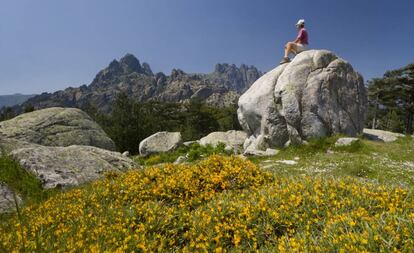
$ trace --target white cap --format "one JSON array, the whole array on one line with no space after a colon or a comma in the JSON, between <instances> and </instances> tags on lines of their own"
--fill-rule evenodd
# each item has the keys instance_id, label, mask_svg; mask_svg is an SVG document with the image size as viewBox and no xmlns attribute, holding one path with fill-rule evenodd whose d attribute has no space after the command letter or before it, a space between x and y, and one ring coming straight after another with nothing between
<instances>
[{"instance_id":1,"label":"white cap","mask_svg":"<svg viewBox=\"0 0 414 253\"><path fill-rule=\"evenodd\" d=\"M296 25L296 27L298 27L304 24L305 24L305 20L303 19L299 19Z\"/></svg>"}]
</instances>

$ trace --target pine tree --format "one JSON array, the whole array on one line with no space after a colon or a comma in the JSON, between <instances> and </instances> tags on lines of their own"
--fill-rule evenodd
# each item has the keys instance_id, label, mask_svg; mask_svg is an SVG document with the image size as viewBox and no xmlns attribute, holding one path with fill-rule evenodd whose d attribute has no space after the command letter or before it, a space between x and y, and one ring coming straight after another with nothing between
<instances>
[{"instance_id":1,"label":"pine tree","mask_svg":"<svg viewBox=\"0 0 414 253\"><path fill-rule=\"evenodd\" d=\"M404 122L404 132L408 134L413 134L414 102L414 64L410 64L403 68L386 72L383 78L373 79L368 84L368 93L371 107L374 111L372 114L373 120L372 127L375 128L378 120L378 114L381 110L386 112L386 114L392 111L401 116Z\"/></svg>"}]
</instances>

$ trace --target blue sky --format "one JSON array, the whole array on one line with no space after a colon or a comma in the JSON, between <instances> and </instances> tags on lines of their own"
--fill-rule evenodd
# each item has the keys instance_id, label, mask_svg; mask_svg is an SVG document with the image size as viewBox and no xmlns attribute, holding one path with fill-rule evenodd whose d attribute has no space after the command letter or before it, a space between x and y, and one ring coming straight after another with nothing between
<instances>
[{"instance_id":1,"label":"blue sky","mask_svg":"<svg viewBox=\"0 0 414 253\"><path fill-rule=\"evenodd\" d=\"M254 65L265 72L277 65L282 55L283 44L297 36L294 25L300 17L307 21L311 47L329 49L350 62L367 79L381 75L387 70L403 66L414 61L413 0L376 1L372 0L349 0L345 1L311 0L280 1L272 0L89 0L2 0L0 11L0 94L51 92L71 86L75 87L84 84L89 84L99 70L107 66L112 59L118 59L128 52L133 53L142 62L149 62L154 72L162 71L169 75L172 68L180 68L187 72L211 72L217 62Z\"/></svg>"}]
</instances>

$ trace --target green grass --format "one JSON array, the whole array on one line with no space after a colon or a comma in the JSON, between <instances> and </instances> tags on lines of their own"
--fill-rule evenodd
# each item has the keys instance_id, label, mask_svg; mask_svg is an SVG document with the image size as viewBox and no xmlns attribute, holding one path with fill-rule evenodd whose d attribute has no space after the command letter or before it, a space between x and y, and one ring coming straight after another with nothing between
<instances>
[{"instance_id":1,"label":"green grass","mask_svg":"<svg viewBox=\"0 0 414 253\"><path fill-rule=\"evenodd\" d=\"M24 202L28 204L33 203L39 202L43 201L47 199L57 191L55 190L44 190L39 182L35 176L25 170L17 163L7 156L0 156L0 182L4 183L16 193L21 196Z\"/></svg>"},{"instance_id":2,"label":"green grass","mask_svg":"<svg viewBox=\"0 0 414 253\"><path fill-rule=\"evenodd\" d=\"M414 186L414 141L412 137L408 136L391 143L376 142L364 139L362 139L350 146L344 147L333 147L339 136L335 136L323 139L312 140L306 145L289 147L281 150L276 156L264 158L252 157L251 160L262 167L270 170L274 173L281 175L322 175L338 177L349 176L364 179L378 181L377 182L397 185ZM295 165L289 165L283 164L277 161L284 160L292 160L296 157L300 158Z\"/></svg>"}]
</instances>

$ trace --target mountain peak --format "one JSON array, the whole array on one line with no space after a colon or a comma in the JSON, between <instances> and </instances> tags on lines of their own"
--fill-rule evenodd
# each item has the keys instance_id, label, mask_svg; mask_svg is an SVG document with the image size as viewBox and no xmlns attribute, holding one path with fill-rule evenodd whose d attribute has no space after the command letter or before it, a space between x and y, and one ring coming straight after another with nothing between
<instances>
[{"instance_id":1,"label":"mountain peak","mask_svg":"<svg viewBox=\"0 0 414 253\"><path fill-rule=\"evenodd\" d=\"M142 67L139 61L133 54L128 53L123 57L121 58L119 62L121 66L124 70L126 72L135 72L142 73Z\"/></svg>"},{"instance_id":2,"label":"mountain peak","mask_svg":"<svg viewBox=\"0 0 414 253\"><path fill-rule=\"evenodd\" d=\"M142 72L147 75L149 76L153 76L154 75L149 64L145 62L143 63L142 64Z\"/></svg>"},{"instance_id":3,"label":"mountain peak","mask_svg":"<svg viewBox=\"0 0 414 253\"><path fill-rule=\"evenodd\" d=\"M120 68L120 63L115 59L112 61L111 62L108 67L108 69L114 71L118 71Z\"/></svg>"}]
</instances>

